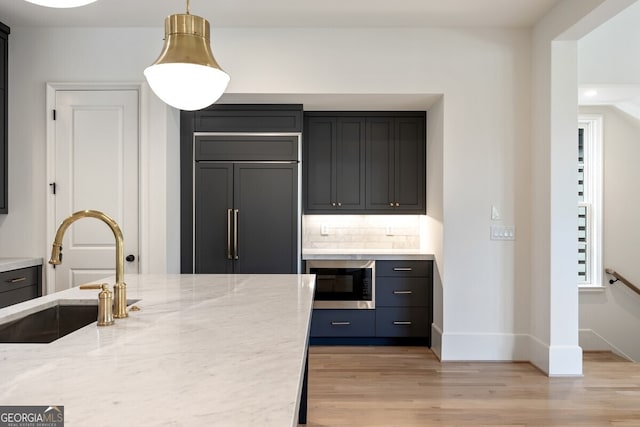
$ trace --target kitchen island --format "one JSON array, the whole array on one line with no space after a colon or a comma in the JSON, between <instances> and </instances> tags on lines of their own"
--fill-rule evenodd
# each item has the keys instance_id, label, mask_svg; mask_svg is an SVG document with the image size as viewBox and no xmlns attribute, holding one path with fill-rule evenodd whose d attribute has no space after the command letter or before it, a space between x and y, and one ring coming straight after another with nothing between
<instances>
[{"instance_id":1,"label":"kitchen island","mask_svg":"<svg viewBox=\"0 0 640 427\"><path fill-rule=\"evenodd\" d=\"M66 426L93 426L132 425L283 426L297 424L306 359L308 338L315 282L311 275L126 275L127 296L141 311L131 311L127 319L117 319L113 326L99 327L94 323L48 344L0 344L0 376L3 386L0 392L0 405L64 405ZM62 301L66 304L97 304L97 292L74 288L12 306L0 310L0 324Z\"/></svg>"}]
</instances>

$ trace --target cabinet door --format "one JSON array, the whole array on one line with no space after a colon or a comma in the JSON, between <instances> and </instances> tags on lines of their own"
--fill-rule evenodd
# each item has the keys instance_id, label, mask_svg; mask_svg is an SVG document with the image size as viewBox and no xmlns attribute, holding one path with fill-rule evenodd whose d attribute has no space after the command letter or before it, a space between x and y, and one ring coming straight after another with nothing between
<instances>
[{"instance_id":1,"label":"cabinet door","mask_svg":"<svg viewBox=\"0 0 640 427\"><path fill-rule=\"evenodd\" d=\"M195 273L233 273L233 261L228 259L229 241L228 229L230 225L229 210L233 208L233 165L199 162L195 166L195 231L194 235L195 255Z\"/></svg>"},{"instance_id":2,"label":"cabinet door","mask_svg":"<svg viewBox=\"0 0 640 427\"><path fill-rule=\"evenodd\" d=\"M355 209L360 210L365 208L365 165L363 161L365 154L365 121L360 118L337 118L337 133L335 167L336 194L333 201L336 205L337 210L351 210Z\"/></svg>"},{"instance_id":3,"label":"cabinet door","mask_svg":"<svg viewBox=\"0 0 640 427\"><path fill-rule=\"evenodd\" d=\"M394 163L395 153L393 141L394 139L394 122L392 118L380 117L382 118L372 118L367 120L366 133L367 148L366 149L366 210L387 210L392 211L394 207Z\"/></svg>"},{"instance_id":4,"label":"cabinet door","mask_svg":"<svg viewBox=\"0 0 640 427\"><path fill-rule=\"evenodd\" d=\"M238 258L235 262L234 273L273 274L292 274L297 272L297 241L298 207L297 196L298 168L297 164L236 164L234 171L234 207L238 212L237 218Z\"/></svg>"},{"instance_id":5,"label":"cabinet door","mask_svg":"<svg viewBox=\"0 0 640 427\"><path fill-rule=\"evenodd\" d=\"M394 161L395 159L393 182L395 196L394 201L396 211L405 210L425 212L425 183L426 179L425 172L425 145L424 122L421 118L396 118L394 137Z\"/></svg>"},{"instance_id":6,"label":"cabinet door","mask_svg":"<svg viewBox=\"0 0 640 427\"><path fill-rule=\"evenodd\" d=\"M381 117L367 119L367 166L366 177L367 181L366 208L371 211L386 211L400 213L425 213L425 140L424 119L417 117Z\"/></svg>"},{"instance_id":7,"label":"cabinet door","mask_svg":"<svg viewBox=\"0 0 640 427\"><path fill-rule=\"evenodd\" d=\"M306 117L304 130L303 165L305 180L305 211L331 211L333 199L335 192L335 179L332 166L335 160L336 128L336 119L324 117Z\"/></svg>"}]
</instances>

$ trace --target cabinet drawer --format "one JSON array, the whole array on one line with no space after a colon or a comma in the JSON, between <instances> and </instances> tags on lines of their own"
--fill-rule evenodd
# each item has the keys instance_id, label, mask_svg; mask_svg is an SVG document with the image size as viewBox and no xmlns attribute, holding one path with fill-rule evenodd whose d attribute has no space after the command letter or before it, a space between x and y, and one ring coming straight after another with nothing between
<instances>
[{"instance_id":1,"label":"cabinet drawer","mask_svg":"<svg viewBox=\"0 0 640 427\"><path fill-rule=\"evenodd\" d=\"M429 305L428 290L428 278L420 277L407 277L401 278L383 277L376 280L376 307L427 306Z\"/></svg>"},{"instance_id":2,"label":"cabinet drawer","mask_svg":"<svg viewBox=\"0 0 640 427\"><path fill-rule=\"evenodd\" d=\"M17 288L4 292L0 292L0 308L15 304L35 298L39 296L39 290L37 285L32 285L30 286L25 286Z\"/></svg>"},{"instance_id":3,"label":"cabinet drawer","mask_svg":"<svg viewBox=\"0 0 640 427\"><path fill-rule=\"evenodd\" d=\"M429 336L430 327L428 319L428 309L425 307L387 307L376 309L376 324L375 331L377 337L425 337Z\"/></svg>"},{"instance_id":4,"label":"cabinet drawer","mask_svg":"<svg viewBox=\"0 0 640 427\"><path fill-rule=\"evenodd\" d=\"M395 260L393 261L376 261L376 276L399 277L432 277L432 261L409 261Z\"/></svg>"},{"instance_id":5,"label":"cabinet drawer","mask_svg":"<svg viewBox=\"0 0 640 427\"><path fill-rule=\"evenodd\" d=\"M375 330L375 310L329 310L317 309L313 311L311 326L310 336L315 337L369 337L374 336Z\"/></svg>"},{"instance_id":6,"label":"cabinet drawer","mask_svg":"<svg viewBox=\"0 0 640 427\"><path fill-rule=\"evenodd\" d=\"M0 293L14 290L20 288L35 285L39 285L39 278L38 276L39 268L37 266L4 272L0 273Z\"/></svg>"}]
</instances>

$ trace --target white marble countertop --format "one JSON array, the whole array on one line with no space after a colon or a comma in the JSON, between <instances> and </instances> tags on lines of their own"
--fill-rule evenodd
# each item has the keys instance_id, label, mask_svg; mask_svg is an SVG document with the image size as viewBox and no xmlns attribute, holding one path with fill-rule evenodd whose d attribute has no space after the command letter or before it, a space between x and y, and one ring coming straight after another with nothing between
<instances>
[{"instance_id":1,"label":"white marble countertop","mask_svg":"<svg viewBox=\"0 0 640 427\"><path fill-rule=\"evenodd\" d=\"M416 249L302 249L302 260L358 260L362 259L383 260L434 260L433 254L422 252Z\"/></svg>"},{"instance_id":2,"label":"white marble countertop","mask_svg":"<svg viewBox=\"0 0 640 427\"><path fill-rule=\"evenodd\" d=\"M44 259L40 258L0 258L0 273L8 271L30 267L38 265L42 265Z\"/></svg>"},{"instance_id":3,"label":"white marble countertop","mask_svg":"<svg viewBox=\"0 0 640 427\"><path fill-rule=\"evenodd\" d=\"M117 319L114 326L98 327L94 323L49 344L0 344L0 377L2 381L0 405L64 405L66 426L109 426L196 425L219 426L276 426L297 425L297 416L305 362L314 288L314 275L126 275L128 300L137 299L140 311L131 312L128 319ZM60 300L76 304L97 303L97 292L75 288L0 309L0 324L23 313L37 311Z\"/></svg>"}]
</instances>

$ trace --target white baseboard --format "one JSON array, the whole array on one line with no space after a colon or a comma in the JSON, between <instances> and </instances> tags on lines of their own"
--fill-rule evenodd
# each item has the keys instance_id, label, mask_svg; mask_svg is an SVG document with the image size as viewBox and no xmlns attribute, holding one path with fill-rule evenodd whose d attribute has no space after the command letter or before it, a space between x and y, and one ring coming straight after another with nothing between
<instances>
[{"instance_id":1,"label":"white baseboard","mask_svg":"<svg viewBox=\"0 0 640 427\"><path fill-rule=\"evenodd\" d=\"M529 335L529 362L545 373L549 374L549 346L535 337Z\"/></svg>"},{"instance_id":2,"label":"white baseboard","mask_svg":"<svg viewBox=\"0 0 640 427\"><path fill-rule=\"evenodd\" d=\"M579 329L579 343L584 351L610 351L619 356L633 362L637 362L631 357L619 348L591 329Z\"/></svg>"},{"instance_id":3,"label":"white baseboard","mask_svg":"<svg viewBox=\"0 0 640 427\"><path fill-rule=\"evenodd\" d=\"M440 359L446 361L528 361L528 335L522 334L475 334L453 333L441 333L441 344Z\"/></svg>"},{"instance_id":4,"label":"white baseboard","mask_svg":"<svg viewBox=\"0 0 640 427\"><path fill-rule=\"evenodd\" d=\"M551 376L582 376L582 349L578 346L551 346L528 334L482 334L444 333L432 324L432 345L437 345L436 355L443 361L528 361L545 373Z\"/></svg>"},{"instance_id":5,"label":"white baseboard","mask_svg":"<svg viewBox=\"0 0 640 427\"><path fill-rule=\"evenodd\" d=\"M549 347L549 369L548 374L550 377L567 376L574 377L583 375L582 362L583 364L582 349L579 345L567 346L553 345Z\"/></svg>"},{"instance_id":6,"label":"white baseboard","mask_svg":"<svg viewBox=\"0 0 640 427\"><path fill-rule=\"evenodd\" d=\"M565 376L573 377L582 376L582 350L580 346L551 346L532 335L528 335L528 361L550 377Z\"/></svg>"}]
</instances>

